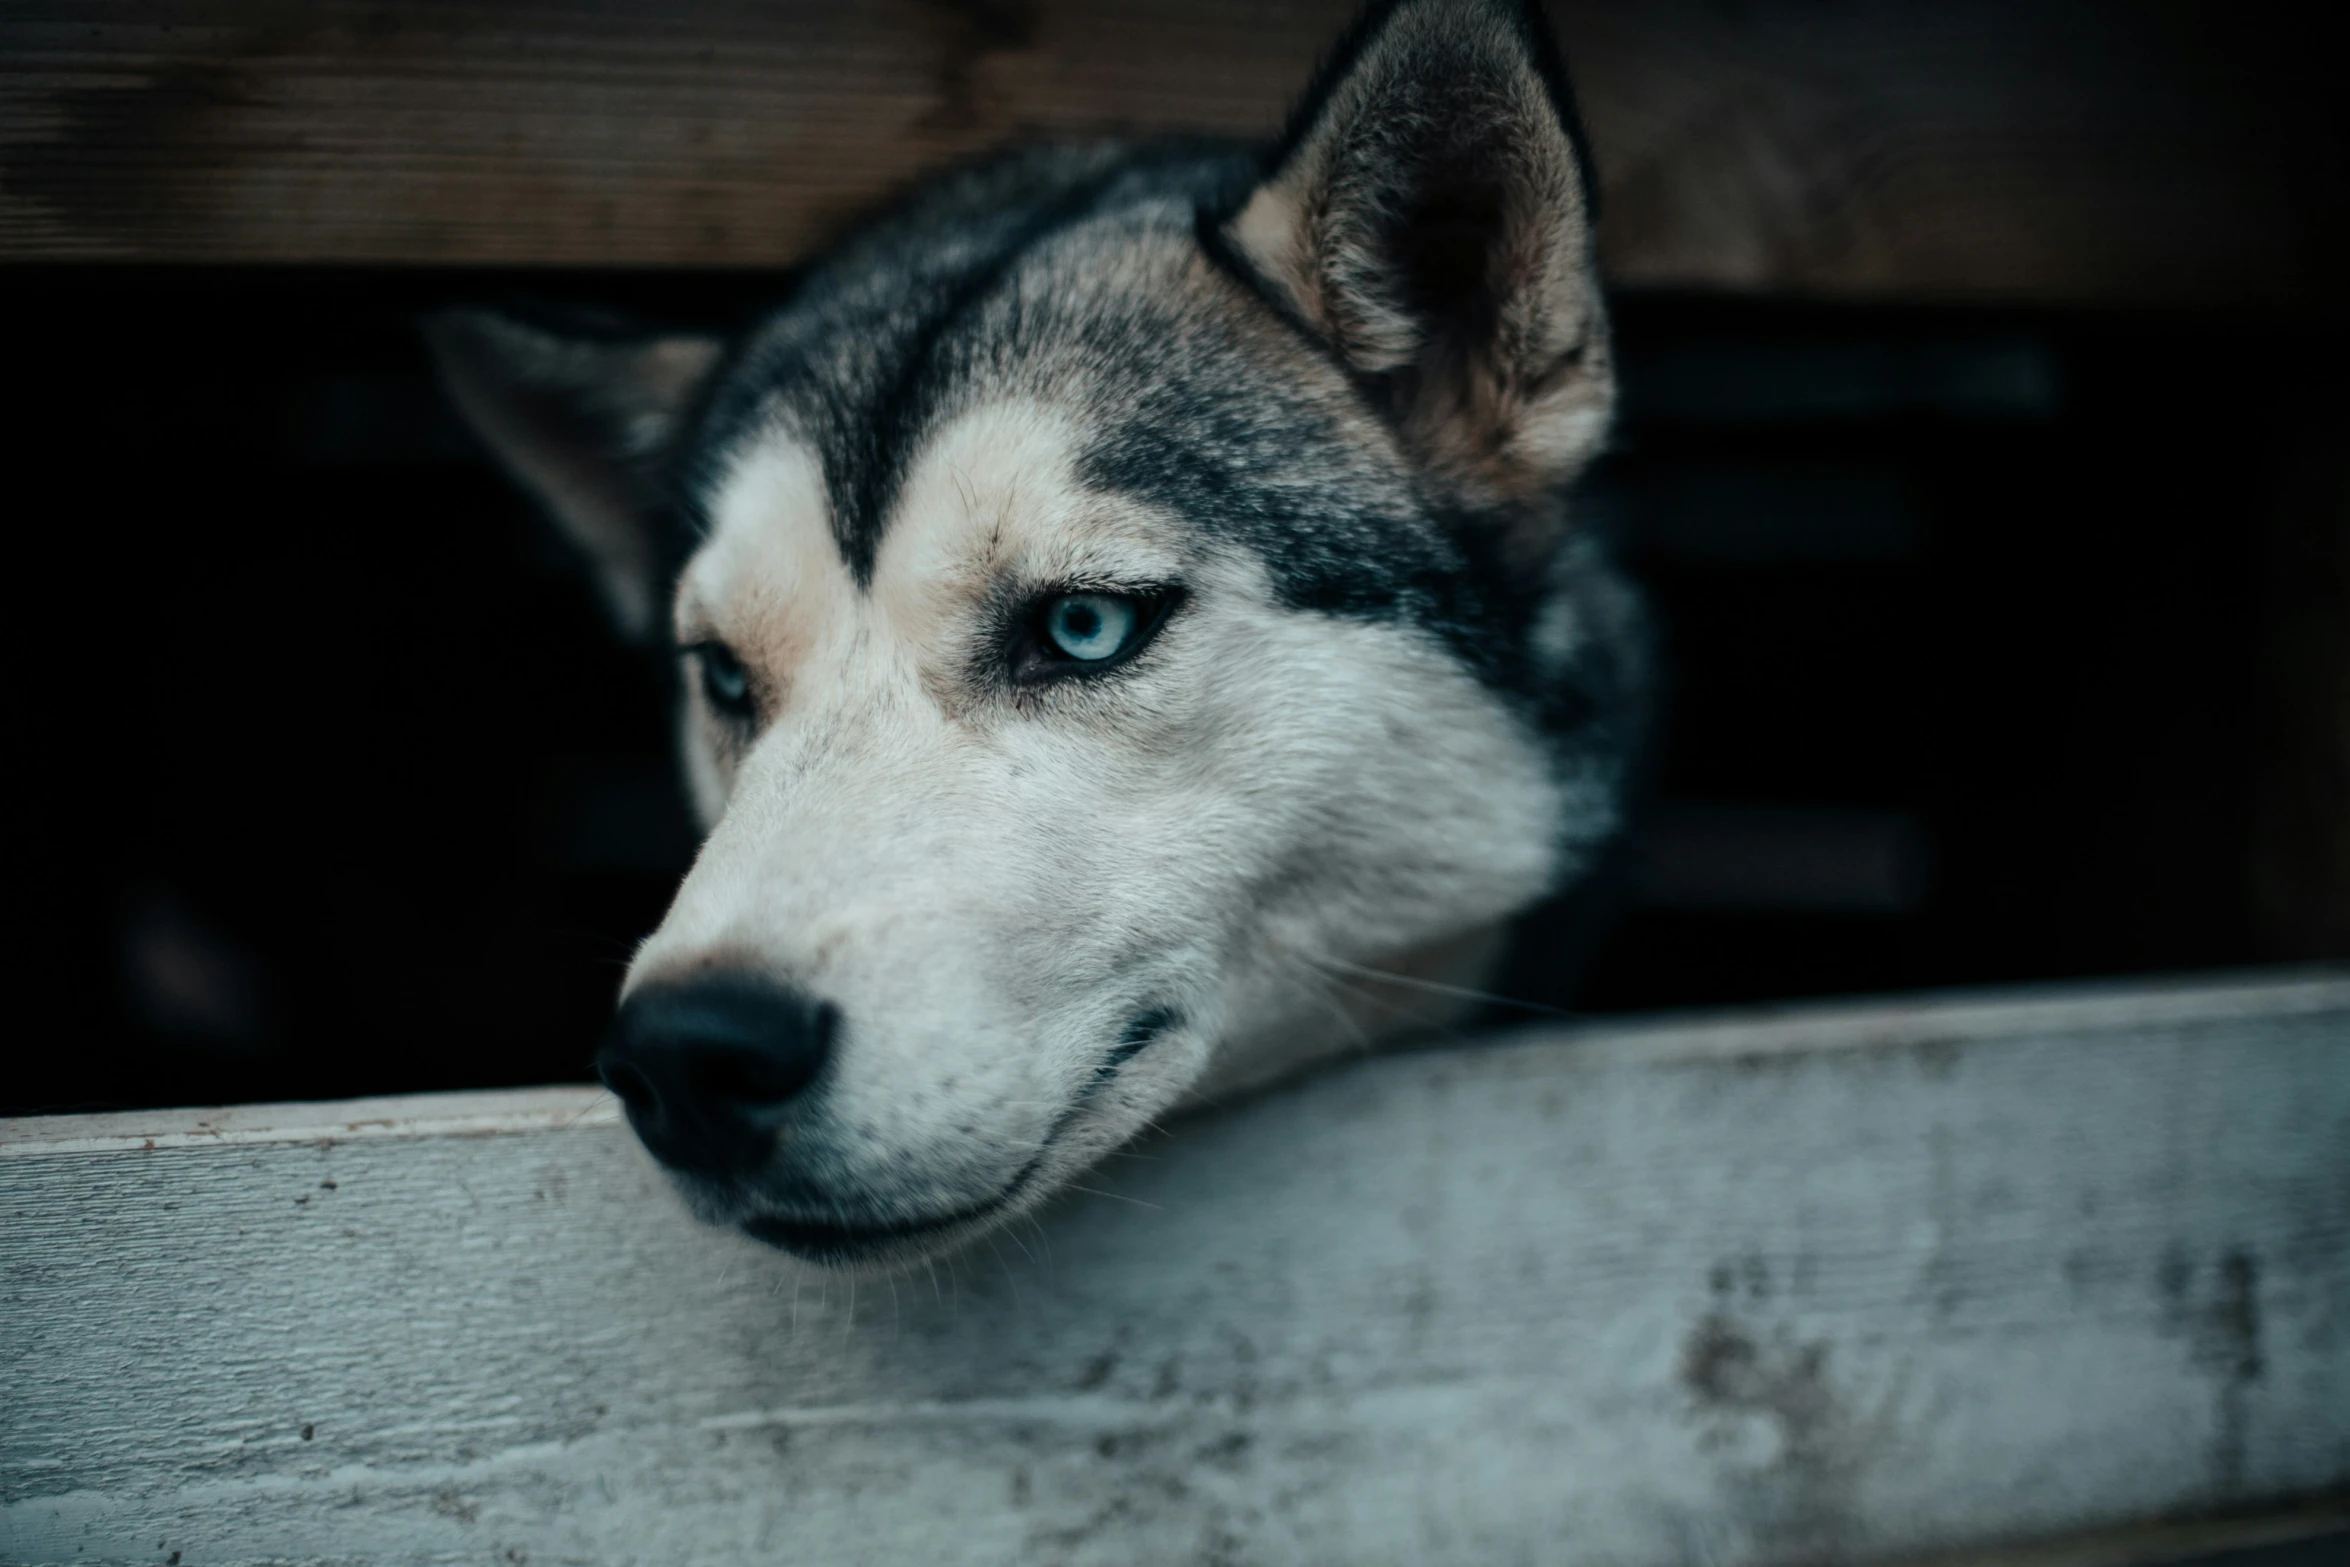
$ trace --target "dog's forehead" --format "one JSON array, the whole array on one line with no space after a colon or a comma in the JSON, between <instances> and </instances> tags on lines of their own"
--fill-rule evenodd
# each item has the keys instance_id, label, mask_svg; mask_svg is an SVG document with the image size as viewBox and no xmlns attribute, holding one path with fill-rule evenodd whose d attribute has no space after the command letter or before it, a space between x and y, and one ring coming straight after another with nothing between
<instances>
[{"instance_id":1,"label":"dog's forehead","mask_svg":"<svg viewBox=\"0 0 2350 1567\"><path fill-rule=\"evenodd\" d=\"M964 409L928 435L909 461L868 581L859 584L837 546L820 457L811 444L781 430L742 452L715 490L710 534L687 568L677 601L681 639L722 638L774 664L800 664L830 637L868 625L914 641L932 640L950 624L1013 593L1072 583L1152 583L1178 575L1191 549L1180 519L1142 499L1087 483L1080 470L1089 444L1081 411L1014 396Z\"/></svg>"},{"instance_id":2,"label":"dog's forehead","mask_svg":"<svg viewBox=\"0 0 2350 1567\"><path fill-rule=\"evenodd\" d=\"M1164 580L1178 569L1186 552L1181 521L1122 494L1087 484L1079 471L1088 440L1081 411L1016 396L970 407L942 424L910 460L875 561L869 593L886 615L915 627L957 604L1072 582L1141 582Z\"/></svg>"},{"instance_id":3,"label":"dog's forehead","mask_svg":"<svg viewBox=\"0 0 2350 1567\"><path fill-rule=\"evenodd\" d=\"M1130 427L1146 391L1186 373L1262 384L1265 368L1230 364L1249 357L1231 329L1248 305L1201 254L1190 225L1175 206L1098 215L1010 256L972 259L949 289L918 269L896 273L906 288L822 292L771 324L739 358L693 463L706 538L687 574L685 606L755 577L771 597L850 587L903 604L910 593L973 589L987 572L1135 575L1154 569L1130 548L1113 562L1094 547L1114 538L1144 549L1177 518L1160 498L1125 493L1099 461L1117 428ZM829 539L834 562L816 560L816 547Z\"/></svg>"},{"instance_id":4,"label":"dog's forehead","mask_svg":"<svg viewBox=\"0 0 2350 1567\"><path fill-rule=\"evenodd\" d=\"M1120 522L1131 532L1239 551L1261 562L1288 606L1375 616L1424 613L1431 583L1460 568L1449 532L1432 524L1392 433L1352 383L1199 243L1196 208L1186 199L1146 197L1057 223L997 246L914 235L884 255L847 256L746 344L706 412L687 472L698 476L701 513L720 533L757 508L737 498L761 451L779 440L797 445L816 524L795 550L827 535L856 590L874 590L885 554L911 572L899 584L972 582L971 522L1065 539Z\"/></svg>"},{"instance_id":5,"label":"dog's forehead","mask_svg":"<svg viewBox=\"0 0 2350 1567\"><path fill-rule=\"evenodd\" d=\"M743 452L786 430L815 454L824 486L833 538L858 583L870 580L883 543L904 511L901 493L946 427L988 404L1023 400L1079 408L1116 404L1149 336L1165 351L1171 316L1188 317L1182 351L1194 361L1230 352L1211 320L1239 306L1229 280L1211 277L1185 202L1137 201L982 236L961 232L909 235L903 245L879 257L854 251L817 276L799 298L752 336L712 400L687 469L703 478L703 512L714 515L708 476L732 474Z\"/></svg>"}]
</instances>

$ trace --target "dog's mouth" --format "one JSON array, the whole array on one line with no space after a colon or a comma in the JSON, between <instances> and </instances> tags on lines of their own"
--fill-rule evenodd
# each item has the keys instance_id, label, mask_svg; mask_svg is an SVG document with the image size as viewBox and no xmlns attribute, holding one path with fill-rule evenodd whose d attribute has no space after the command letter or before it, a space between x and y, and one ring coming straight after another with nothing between
<instances>
[{"instance_id":1,"label":"dog's mouth","mask_svg":"<svg viewBox=\"0 0 2350 1567\"><path fill-rule=\"evenodd\" d=\"M911 1248L965 1225L987 1220L1013 1203L1045 1161L1042 1151L1003 1188L987 1199L936 1216L882 1225L852 1225L794 1218L775 1214L757 1215L740 1221L740 1228L752 1237L811 1261L832 1264L852 1263Z\"/></svg>"},{"instance_id":2,"label":"dog's mouth","mask_svg":"<svg viewBox=\"0 0 2350 1567\"><path fill-rule=\"evenodd\" d=\"M1134 1017L1105 1056L1079 1098L1056 1121L1033 1156L1000 1190L983 1200L936 1215L885 1224L859 1225L762 1213L738 1221L747 1235L811 1261L842 1266L922 1249L924 1244L964 1227L984 1223L1013 1205L1043 1168L1071 1123L1130 1060L1184 1021L1181 1012L1171 1007L1152 1007Z\"/></svg>"}]
</instances>

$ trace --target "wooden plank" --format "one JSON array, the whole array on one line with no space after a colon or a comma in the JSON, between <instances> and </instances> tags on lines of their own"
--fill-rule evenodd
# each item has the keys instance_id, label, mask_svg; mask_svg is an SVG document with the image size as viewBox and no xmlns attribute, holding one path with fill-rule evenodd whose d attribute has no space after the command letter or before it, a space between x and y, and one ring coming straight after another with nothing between
<instances>
[{"instance_id":1,"label":"wooden plank","mask_svg":"<svg viewBox=\"0 0 2350 1567\"><path fill-rule=\"evenodd\" d=\"M2350 975L2339 972L1816 1008L1565 1030L1358 1063L1179 1130L1000 1246L931 1275L851 1287L689 1222L598 1095L584 1091L0 1122L0 1561L733 1563L749 1561L1810 1563L1899 1559L2334 1492L2350 1482Z\"/></svg>"},{"instance_id":2,"label":"wooden plank","mask_svg":"<svg viewBox=\"0 0 2350 1567\"><path fill-rule=\"evenodd\" d=\"M24 0L0 13L0 257L14 259L742 267L791 265L917 174L1016 136L1201 131L1259 137L1271 130L1355 0L867 0L563 0L385 5L373 0L217 0L165 9L126 0ZM1721 6L1702 0L1560 0L1553 10L1574 62L1609 192L1604 260L1619 283L1924 298L2221 304L2336 314L2350 247L2343 115L2316 9L2263 0L2116 5L2090 0L1867 0L1841 6Z\"/></svg>"}]
</instances>

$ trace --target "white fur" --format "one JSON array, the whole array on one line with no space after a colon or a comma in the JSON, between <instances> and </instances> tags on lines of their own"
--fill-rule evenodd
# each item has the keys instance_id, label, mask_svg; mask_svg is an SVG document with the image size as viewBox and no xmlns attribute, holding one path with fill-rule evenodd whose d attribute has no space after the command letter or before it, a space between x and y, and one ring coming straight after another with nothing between
<instances>
[{"instance_id":1,"label":"white fur","mask_svg":"<svg viewBox=\"0 0 2350 1567\"><path fill-rule=\"evenodd\" d=\"M1554 884L1566 797L1536 737L1424 632L1281 607L1262 564L1139 504L1084 489L1073 476L1074 418L1053 407L1007 402L964 413L927 444L910 469L867 590L857 588L834 545L814 455L783 431L740 455L717 492L714 532L683 575L676 604L681 637L723 636L770 701L761 732L741 743L696 704L686 718L687 769L710 834L664 922L636 956L628 987L743 964L837 1004L845 1020L833 1067L791 1144L867 1222L914 1222L986 1201L1026 1175L1015 1200L983 1223L1029 1206L1188 1095L1245 1084L1380 1033L1402 990L1366 1002L1345 965L1469 978L1483 931ZM990 667L990 595L1096 579L1184 582L1189 596L1144 656L1113 678L1018 689L971 676ZM1184 1017L1101 1087L1095 1076L1131 1018L1155 1006ZM699 1194L711 1217L746 1218L764 1201L755 1184L742 1195ZM958 1243L976 1224L900 1253Z\"/></svg>"}]
</instances>

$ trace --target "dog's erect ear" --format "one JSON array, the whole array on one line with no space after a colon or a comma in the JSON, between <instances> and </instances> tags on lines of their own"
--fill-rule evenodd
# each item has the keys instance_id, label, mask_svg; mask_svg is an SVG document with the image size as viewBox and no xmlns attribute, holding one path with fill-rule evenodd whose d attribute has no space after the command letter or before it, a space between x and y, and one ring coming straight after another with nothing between
<instances>
[{"instance_id":1,"label":"dog's erect ear","mask_svg":"<svg viewBox=\"0 0 2350 1567\"><path fill-rule=\"evenodd\" d=\"M454 310L434 315L424 326L445 386L456 406L503 464L538 498L587 557L614 617L624 634L642 641L659 631L662 607L658 600L668 556L660 531L671 523L659 478L684 414L722 354L717 339L682 336L597 338L562 335L488 310Z\"/></svg>"},{"instance_id":2,"label":"dog's erect ear","mask_svg":"<svg viewBox=\"0 0 2350 1567\"><path fill-rule=\"evenodd\" d=\"M1410 450L1475 504L1530 502L1563 483L1600 447L1614 396L1606 326L1593 257L1594 194L1571 100L1544 20L1520 0L1404 0L1376 8L1328 61L1261 182L1223 227L1223 238L1293 314L1380 392Z\"/></svg>"}]
</instances>

